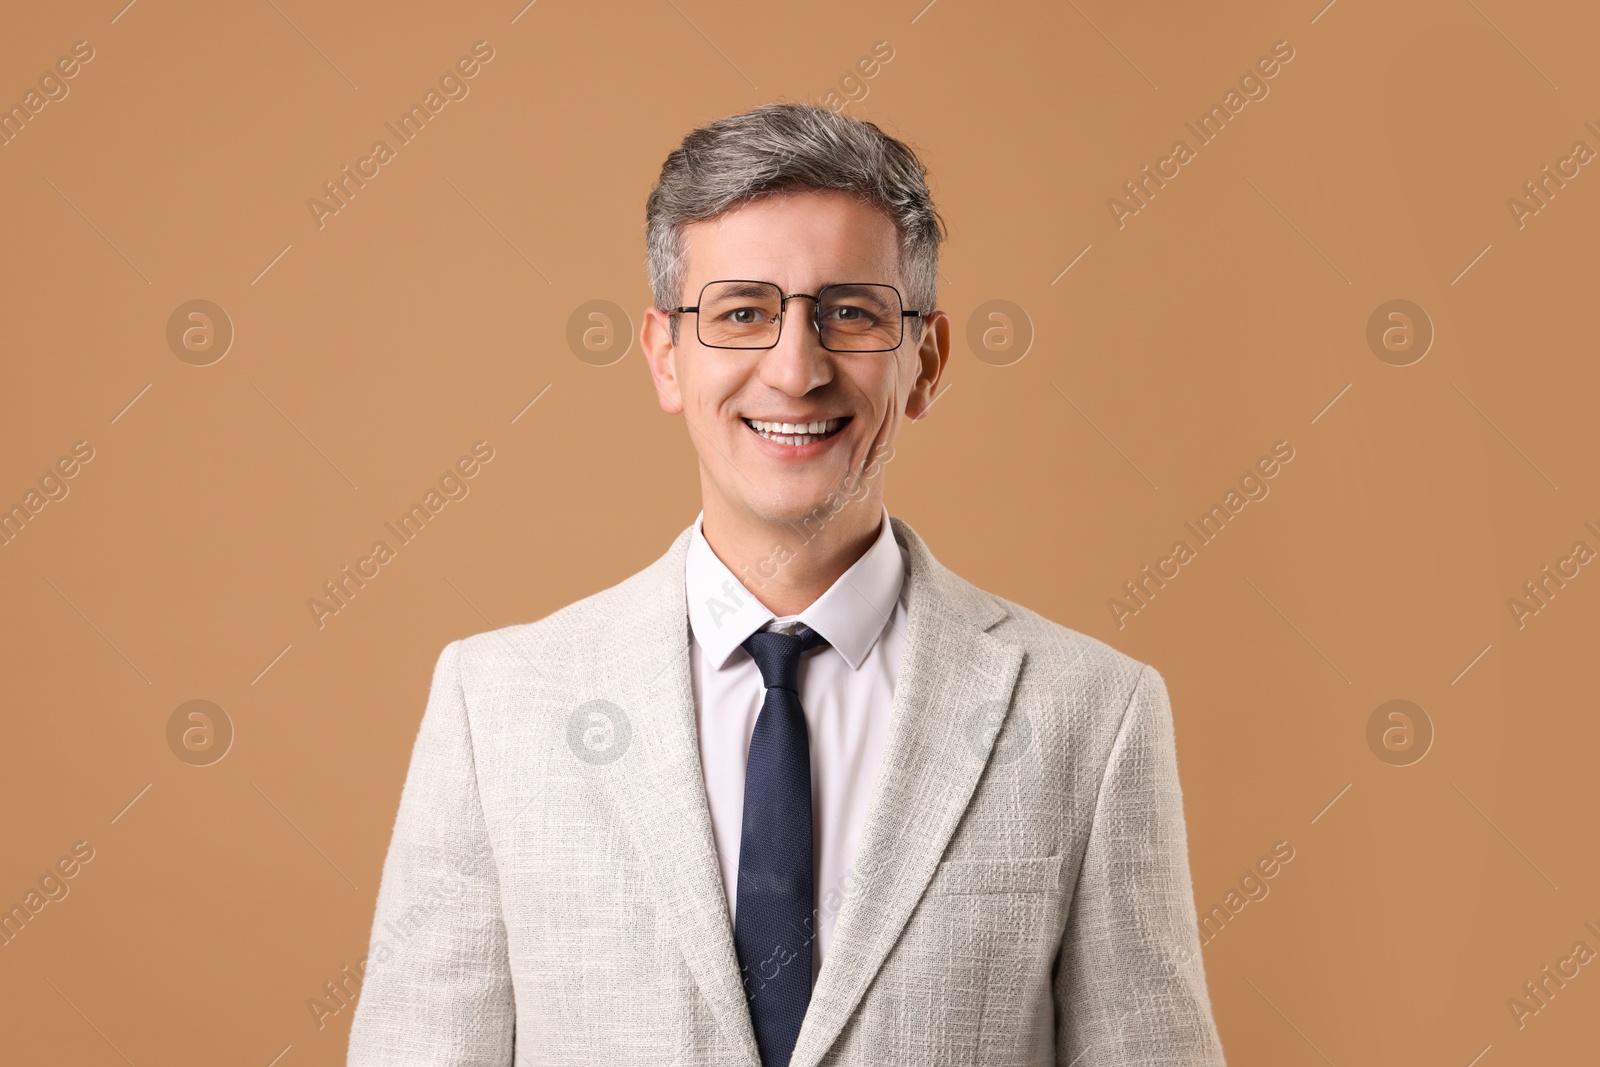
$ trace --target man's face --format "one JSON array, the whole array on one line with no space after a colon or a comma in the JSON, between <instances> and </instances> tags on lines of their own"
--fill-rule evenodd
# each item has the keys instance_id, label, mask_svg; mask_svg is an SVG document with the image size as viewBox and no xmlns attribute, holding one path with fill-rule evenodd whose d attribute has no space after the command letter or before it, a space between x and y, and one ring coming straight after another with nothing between
<instances>
[{"instance_id":1,"label":"man's face","mask_svg":"<svg viewBox=\"0 0 1600 1067\"><path fill-rule=\"evenodd\" d=\"M930 405L948 354L948 317L940 311L929 317L917 342L908 318L900 348L889 352L832 352L823 348L813 322L814 300L787 300L780 340L770 349L734 350L705 347L698 340L694 313L681 315L676 344L669 337L669 318L658 309L648 309L640 337L663 411L684 414L700 461L703 502L708 515L741 515L777 527L802 521L835 493L869 505L860 511L875 526L882 498L883 469L905 418L920 418ZM683 229L687 273L680 304L693 305L707 281L735 279L770 281L787 293L816 294L823 284L872 281L894 285L906 300L906 282L899 269L897 229L887 215L843 192L805 190L766 196ZM831 435L799 445L763 438L746 420L768 423L842 422Z\"/></svg>"}]
</instances>

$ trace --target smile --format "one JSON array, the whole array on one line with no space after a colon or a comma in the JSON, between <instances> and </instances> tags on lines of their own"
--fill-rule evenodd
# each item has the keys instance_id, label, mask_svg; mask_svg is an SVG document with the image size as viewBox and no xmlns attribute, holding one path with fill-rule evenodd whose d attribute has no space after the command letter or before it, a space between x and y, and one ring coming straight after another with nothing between
<instances>
[{"instance_id":1,"label":"smile","mask_svg":"<svg viewBox=\"0 0 1600 1067\"><path fill-rule=\"evenodd\" d=\"M767 440L795 447L830 438L849 423L851 416L796 424L745 419L741 419L752 431Z\"/></svg>"}]
</instances>

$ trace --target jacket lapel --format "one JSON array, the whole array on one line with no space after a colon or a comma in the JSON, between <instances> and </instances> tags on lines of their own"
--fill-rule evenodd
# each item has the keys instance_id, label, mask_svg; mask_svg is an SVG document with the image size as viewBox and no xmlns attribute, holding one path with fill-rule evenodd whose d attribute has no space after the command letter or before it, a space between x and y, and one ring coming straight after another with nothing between
<instances>
[{"instance_id":1,"label":"jacket lapel","mask_svg":"<svg viewBox=\"0 0 1600 1067\"><path fill-rule=\"evenodd\" d=\"M985 632L1007 614L1001 605L940 565L909 525L891 517L895 536L909 551L908 621L893 702L891 723L854 866L860 880L842 904L790 1065L814 1067L835 1041L902 932L972 796L1009 703L1022 660L1022 650Z\"/></svg>"},{"instance_id":2,"label":"jacket lapel","mask_svg":"<svg viewBox=\"0 0 1600 1067\"><path fill-rule=\"evenodd\" d=\"M759 1054L744 994L721 873L716 853L698 746L689 662L690 637L683 569L692 526L679 535L667 553L624 585L639 584L622 598L629 621L609 632L599 662L616 666L617 699L633 725L628 751L602 774L636 846L644 853L655 884L655 901L722 1033L730 1036L743 1064L759 1067Z\"/></svg>"}]
</instances>

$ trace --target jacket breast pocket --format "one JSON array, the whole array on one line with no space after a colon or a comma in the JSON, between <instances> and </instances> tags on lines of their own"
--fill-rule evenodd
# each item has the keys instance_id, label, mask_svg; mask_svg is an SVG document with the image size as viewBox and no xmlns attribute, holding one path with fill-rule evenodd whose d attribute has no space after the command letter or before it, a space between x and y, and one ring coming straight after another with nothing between
<instances>
[{"instance_id":1,"label":"jacket breast pocket","mask_svg":"<svg viewBox=\"0 0 1600 1067\"><path fill-rule=\"evenodd\" d=\"M1059 952L1070 885L1063 885L1064 856L947 860L938 864L899 939L871 987L859 1016L865 1033L863 1047L897 1050L893 1063L1009 1065L1050 1063L1051 970ZM840 1062L889 1063L882 1052Z\"/></svg>"},{"instance_id":2,"label":"jacket breast pocket","mask_svg":"<svg viewBox=\"0 0 1600 1067\"><path fill-rule=\"evenodd\" d=\"M926 891L934 895L1027 894L1049 895L1059 891L1064 856L1059 855L1043 857L995 859L989 860L945 860L938 865Z\"/></svg>"}]
</instances>

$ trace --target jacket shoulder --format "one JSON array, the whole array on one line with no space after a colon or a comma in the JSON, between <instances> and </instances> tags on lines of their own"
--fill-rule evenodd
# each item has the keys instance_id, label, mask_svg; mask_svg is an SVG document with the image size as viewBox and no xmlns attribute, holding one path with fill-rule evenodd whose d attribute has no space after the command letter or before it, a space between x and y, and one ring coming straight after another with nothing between
<instances>
[{"instance_id":1,"label":"jacket shoulder","mask_svg":"<svg viewBox=\"0 0 1600 1067\"><path fill-rule=\"evenodd\" d=\"M605 636L636 615L652 593L658 593L670 562L670 553L621 581L564 606L536 620L486 630L459 639L463 669L478 676L528 665L559 662L568 651L595 648Z\"/></svg>"},{"instance_id":2,"label":"jacket shoulder","mask_svg":"<svg viewBox=\"0 0 1600 1067\"><path fill-rule=\"evenodd\" d=\"M988 631L991 635L1019 646L1036 666L1054 675L1078 680L1078 684L1092 683L1123 696L1129 696L1147 670L1153 676L1152 681L1161 680L1156 668L1120 651L1104 641L1056 622L1027 607L986 591L986 596L1005 609L1007 616Z\"/></svg>"},{"instance_id":3,"label":"jacket shoulder","mask_svg":"<svg viewBox=\"0 0 1600 1067\"><path fill-rule=\"evenodd\" d=\"M931 568L931 584L940 590L943 600L969 623L983 629L990 636L1018 647L1024 652L1024 675L1058 677L1072 684L1109 692L1110 697L1130 696L1147 669L1156 681L1160 675L1152 668L1097 639L1049 619L1035 611L978 586L935 559L922 538L904 520L895 520L896 537L911 552L913 568L919 564Z\"/></svg>"}]
</instances>

